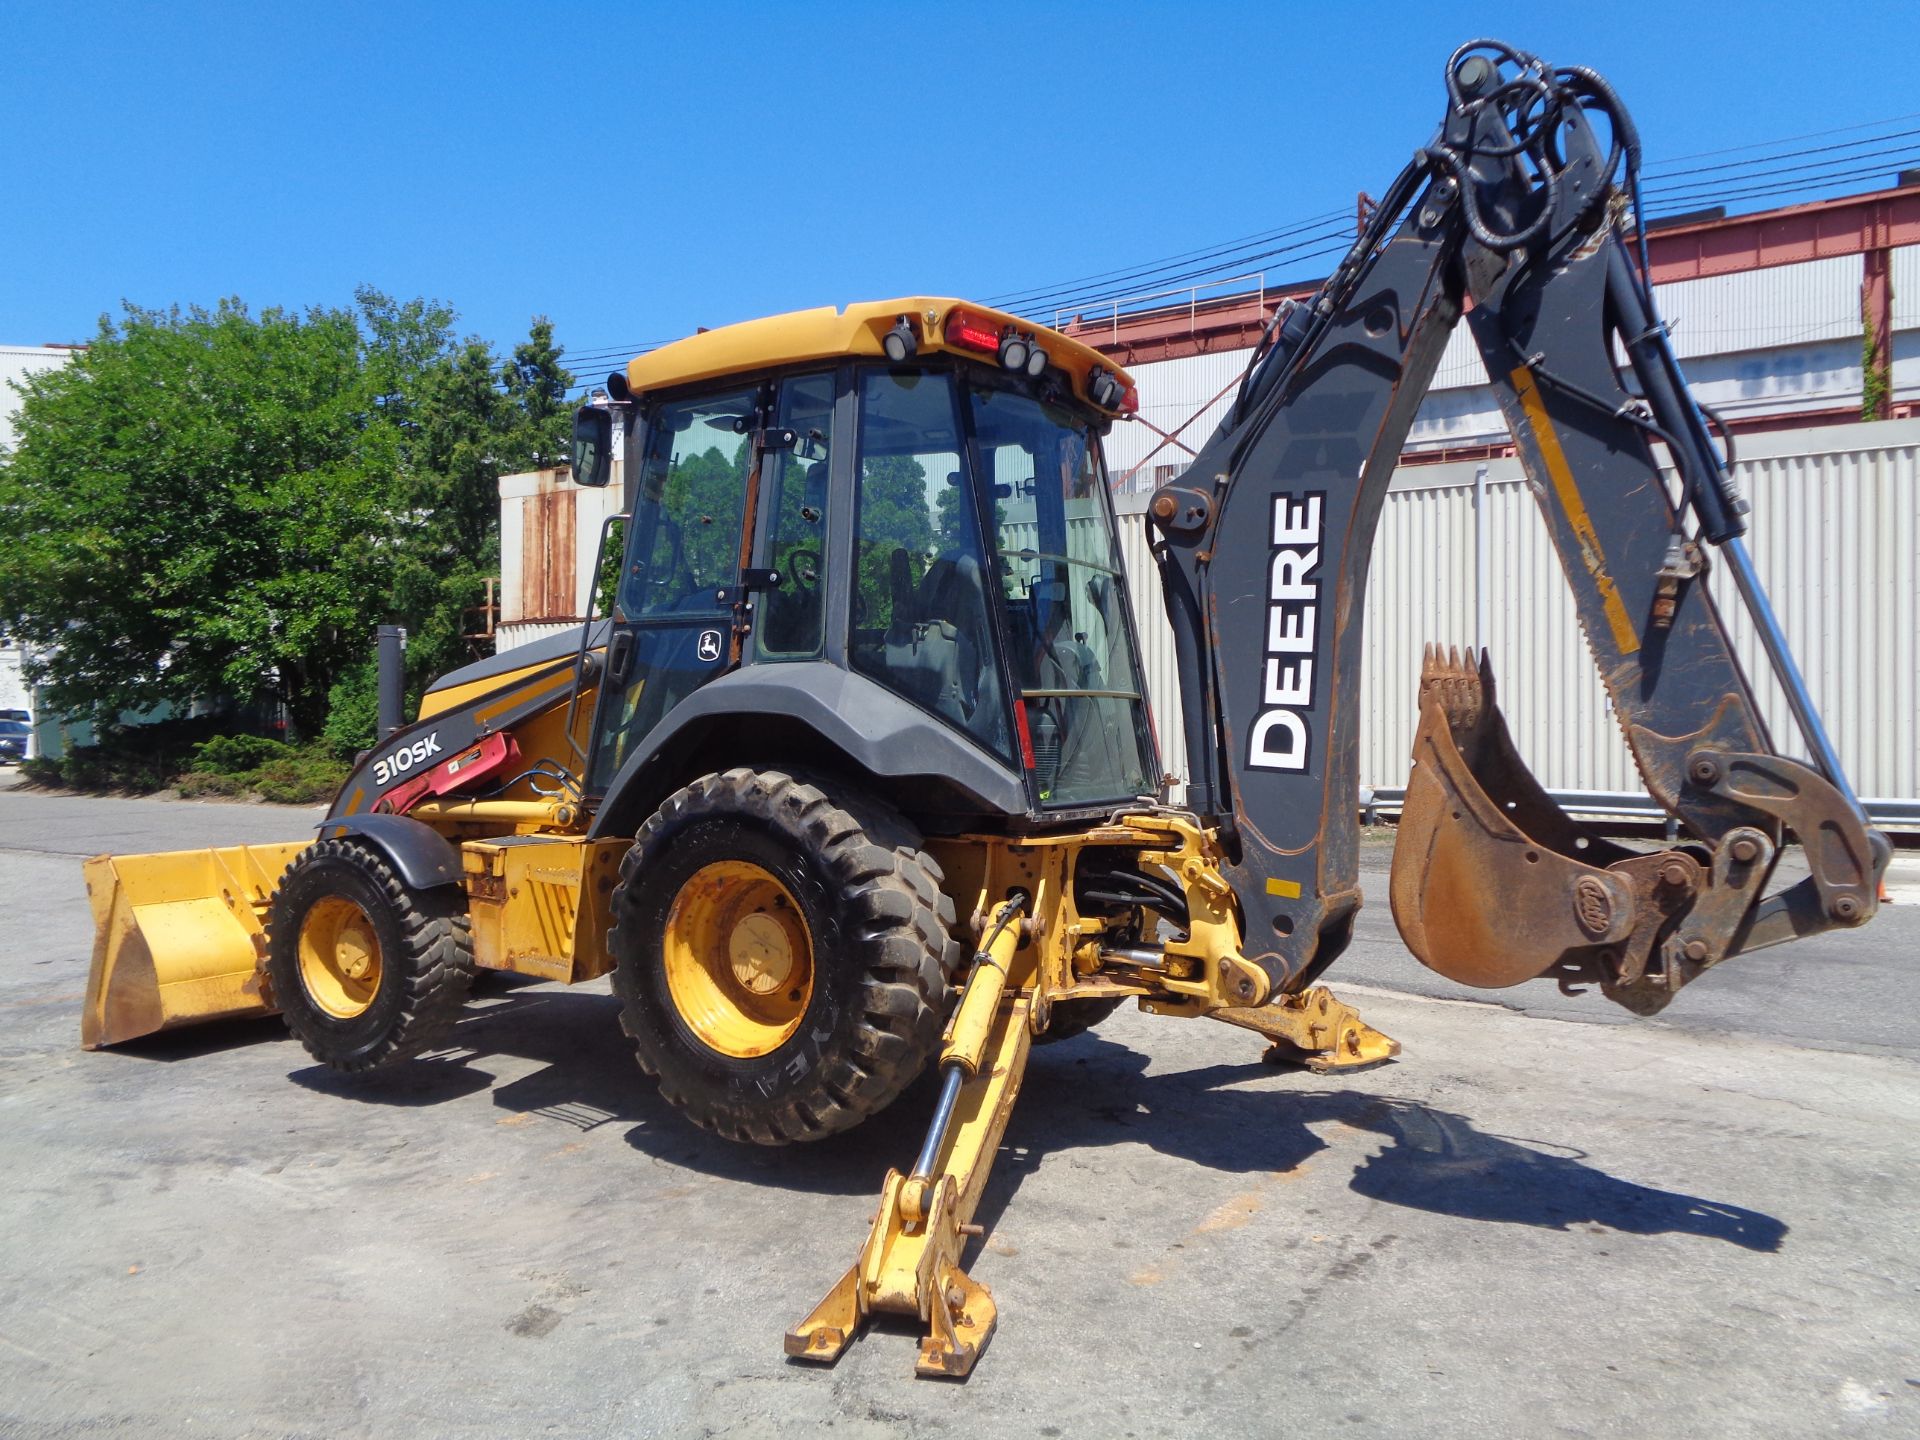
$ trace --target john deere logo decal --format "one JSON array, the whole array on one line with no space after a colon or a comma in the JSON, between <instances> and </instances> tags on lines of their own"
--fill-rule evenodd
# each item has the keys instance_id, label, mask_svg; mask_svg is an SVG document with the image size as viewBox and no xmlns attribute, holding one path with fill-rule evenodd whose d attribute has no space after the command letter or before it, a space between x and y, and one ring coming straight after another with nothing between
<instances>
[{"instance_id":1,"label":"john deere logo decal","mask_svg":"<svg viewBox=\"0 0 1920 1440\"><path fill-rule=\"evenodd\" d=\"M722 652L722 632L716 629L708 629L701 632L697 641L697 655L700 660L708 662L718 661Z\"/></svg>"}]
</instances>

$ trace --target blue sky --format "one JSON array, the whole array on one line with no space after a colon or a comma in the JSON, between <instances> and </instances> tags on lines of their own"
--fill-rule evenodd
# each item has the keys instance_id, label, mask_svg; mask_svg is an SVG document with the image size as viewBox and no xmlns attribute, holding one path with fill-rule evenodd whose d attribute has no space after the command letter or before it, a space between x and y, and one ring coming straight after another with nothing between
<instances>
[{"instance_id":1,"label":"blue sky","mask_svg":"<svg viewBox=\"0 0 1920 1440\"><path fill-rule=\"evenodd\" d=\"M916 291L988 297L1136 265L1343 208L1386 183L1438 118L1441 62L1455 44L1483 32L1608 74L1639 118L1650 162L1919 112L1920 5L1816 4L1257 5L501 4L69 4L0 0L0 342L84 340L102 311L240 297L253 306L346 303L357 283L451 302L466 329L507 345L542 313L576 354L634 345L774 311ZM1273 278L1321 273L1311 260Z\"/></svg>"}]
</instances>

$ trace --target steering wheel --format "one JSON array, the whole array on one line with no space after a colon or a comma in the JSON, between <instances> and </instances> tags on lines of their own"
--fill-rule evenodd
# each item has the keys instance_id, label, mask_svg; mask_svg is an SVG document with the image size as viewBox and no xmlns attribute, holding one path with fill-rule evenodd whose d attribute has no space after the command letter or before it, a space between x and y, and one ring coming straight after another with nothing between
<instances>
[{"instance_id":1,"label":"steering wheel","mask_svg":"<svg viewBox=\"0 0 1920 1440\"><path fill-rule=\"evenodd\" d=\"M793 581L797 592L811 596L818 591L821 558L819 550L804 548L795 548L788 553L783 570L783 578L790 577Z\"/></svg>"}]
</instances>

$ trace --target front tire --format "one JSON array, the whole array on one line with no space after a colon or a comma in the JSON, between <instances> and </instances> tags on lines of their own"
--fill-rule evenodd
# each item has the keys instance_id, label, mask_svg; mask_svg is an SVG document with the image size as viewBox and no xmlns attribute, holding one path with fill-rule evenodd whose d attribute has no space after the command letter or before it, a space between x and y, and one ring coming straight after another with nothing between
<instances>
[{"instance_id":1,"label":"front tire","mask_svg":"<svg viewBox=\"0 0 1920 1440\"><path fill-rule=\"evenodd\" d=\"M851 1127L884 1108L921 1072L938 1047L951 975L962 954L950 935L955 914L936 861L922 850L919 833L890 807L847 792L835 794L783 772L736 769L703 777L673 795L643 824L623 864L608 940L623 1021L644 1070L658 1078L663 1096L701 1127L732 1139L775 1145L817 1139Z\"/></svg>"},{"instance_id":2,"label":"front tire","mask_svg":"<svg viewBox=\"0 0 1920 1440\"><path fill-rule=\"evenodd\" d=\"M380 852L348 839L319 840L294 861L275 890L268 922L267 979L289 1029L315 1060L352 1074L419 1054L453 1024L470 986L474 963L465 897L456 886L417 891L406 884Z\"/></svg>"}]
</instances>

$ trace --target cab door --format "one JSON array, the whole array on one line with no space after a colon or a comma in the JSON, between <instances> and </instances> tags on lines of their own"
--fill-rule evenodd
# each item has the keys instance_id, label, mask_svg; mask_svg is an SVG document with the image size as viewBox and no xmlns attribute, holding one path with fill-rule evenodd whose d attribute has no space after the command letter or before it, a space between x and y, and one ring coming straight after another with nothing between
<instances>
[{"instance_id":1,"label":"cab door","mask_svg":"<svg viewBox=\"0 0 1920 1440\"><path fill-rule=\"evenodd\" d=\"M601 795L646 734L683 698L739 662L737 623L742 613L750 487L757 472L756 443L762 440L763 387L758 384L648 407L641 454L631 476L624 554L614 594L605 673L594 718L587 789Z\"/></svg>"}]
</instances>

